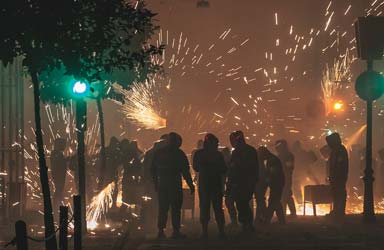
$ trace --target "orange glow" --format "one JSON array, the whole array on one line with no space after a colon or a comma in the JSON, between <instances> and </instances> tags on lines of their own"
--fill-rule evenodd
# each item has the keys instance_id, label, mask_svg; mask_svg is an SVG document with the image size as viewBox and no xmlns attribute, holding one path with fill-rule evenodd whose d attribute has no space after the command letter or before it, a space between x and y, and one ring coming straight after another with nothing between
<instances>
[{"instance_id":1,"label":"orange glow","mask_svg":"<svg viewBox=\"0 0 384 250\"><path fill-rule=\"evenodd\" d=\"M333 105L333 109L336 111L342 111L344 105L343 104L341 101L336 101Z\"/></svg>"}]
</instances>

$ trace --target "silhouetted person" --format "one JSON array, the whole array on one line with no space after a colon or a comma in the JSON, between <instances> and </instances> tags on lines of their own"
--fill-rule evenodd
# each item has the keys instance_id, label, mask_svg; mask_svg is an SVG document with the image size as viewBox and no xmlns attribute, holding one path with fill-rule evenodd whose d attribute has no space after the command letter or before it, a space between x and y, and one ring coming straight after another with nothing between
<instances>
[{"instance_id":1,"label":"silhouetted person","mask_svg":"<svg viewBox=\"0 0 384 250\"><path fill-rule=\"evenodd\" d=\"M269 224L275 212L278 218L280 224L285 224L285 216L281 202L285 179L282 164L279 158L273 154L265 147L260 147L258 150L259 156L261 161L265 161L267 177L267 181L270 191L268 202L266 221Z\"/></svg>"},{"instance_id":2,"label":"silhouetted person","mask_svg":"<svg viewBox=\"0 0 384 250\"><path fill-rule=\"evenodd\" d=\"M326 141L328 145L331 149L331 153L329 159L330 174L329 178L333 199L333 209L330 214L336 219L342 219L345 214L346 200L347 196L346 191L346 184L348 176L348 170L349 164L348 159L348 155L347 151L345 147L342 143L339 133L334 133L326 137Z\"/></svg>"},{"instance_id":3,"label":"silhouetted person","mask_svg":"<svg viewBox=\"0 0 384 250\"><path fill-rule=\"evenodd\" d=\"M159 207L158 220L158 238L165 238L164 229L166 226L169 207L171 208L173 232L172 238L184 238L185 236L180 231L181 215L181 211L183 199L182 181L182 177L184 178L193 194L195 189L191 178L188 159L184 152L180 148L182 144L182 139L180 135L173 132L169 134L169 142L167 146L156 151L154 157L151 170L156 190L158 190Z\"/></svg>"},{"instance_id":4,"label":"silhouetted person","mask_svg":"<svg viewBox=\"0 0 384 250\"><path fill-rule=\"evenodd\" d=\"M278 156L283 166L283 168L285 179L285 183L282 198L282 204L284 212L285 215L286 213L286 207L288 206L290 213L291 216L296 217L296 209L292 191L292 185L294 166L294 156L289 150L288 145L286 140L280 140L276 141L275 146L277 152L277 156Z\"/></svg>"},{"instance_id":5,"label":"silhouetted person","mask_svg":"<svg viewBox=\"0 0 384 250\"><path fill-rule=\"evenodd\" d=\"M230 163L231 157L231 153L230 148L226 147L224 148L223 148L221 152L223 155L227 167L227 171L224 182L224 189L225 205L228 211L228 213L230 217L231 222L230 226L236 227L238 224L236 207L235 206L235 201L230 192L229 193L230 188L228 186L228 176L230 171L229 168L231 167Z\"/></svg>"},{"instance_id":6,"label":"silhouetted person","mask_svg":"<svg viewBox=\"0 0 384 250\"><path fill-rule=\"evenodd\" d=\"M219 237L225 237L224 228L225 224L224 213L222 206L223 200L223 190L222 185L223 177L226 173L227 167L222 153L218 151L218 138L212 134L208 134L205 136L203 148L195 152L193 160L193 168L199 175L199 183L198 187L200 206L200 220L202 227L202 238L208 238L208 225L210 218L210 211L211 203L215 214L215 217L219 231Z\"/></svg>"},{"instance_id":7,"label":"silhouetted person","mask_svg":"<svg viewBox=\"0 0 384 250\"><path fill-rule=\"evenodd\" d=\"M157 193L155 189L153 184L153 180L151 172L151 169L155 152L160 149L165 147L168 143L168 134L163 134L159 140L154 142L154 146L145 152L143 161L142 166L143 164L143 175L144 191L144 195L149 198L143 202L142 207L142 212L141 216L144 222L144 226L145 230L149 231L156 225L153 222L153 215L158 212L158 200Z\"/></svg>"},{"instance_id":8,"label":"silhouetted person","mask_svg":"<svg viewBox=\"0 0 384 250\"><path fill-rule=\"evenodd\" d=\"M193 149L191 153L191 159L190 157L191 162L193 162L194 156L195 153L199 150L203 148L204 141L200 139L197 141L196 148ZM198 176L196 173L193 180L196 183L198 183Z\"/></svg>"},{"instance_id":9,"label":"silhouetted person","mask_svg":"<svg viewBox=\"0 0 384 250\"><path fill-rule=\"evenodd\" d=\"M268 188L266 168L264 162L259 160L259 176L254 194L256 202L256 211L255 222L264 222L266 218L267 214L266 193Z\"/></svg>"},{"instance_id":10,"label":"silhouetted person","mask_svg":"<svg viewBox=\"0 0 384 250\"><path fill-rule=\"evenodd\" d=\"M63 200L63 196L65 185L66 176L67 170L67 165L68 159L64 156L64 152L66 145L66 143L65 139L60 138L56 138L54 142L54 148L51 154L51 171L53 180L55 187L55 191L53 199L54 201L55 207L57 208Z\"/></svg>"},{"instance_id":11,"label":"silhouetted person","mask_svg":"<svg viewBox=\"0 0 384 250\"><path fill-rule=\"evenodd\" d=\"M249 232L254 231L253 222L253 213L250 204L255 188L258 179L259 167L258 157L256 149L246 143L243 133L241 131L231 132L230 139L231 144L234 149L232 153L229 171L228 182L228 190L235 201L238 212L238 219L242 226L244 231Z\"/></svg>"},{"instance_id":12,"label":"silhouetted person","mask_svg":"<svg viewBox=\"0 0 384 250\"><path fill-rule=\"evenodd\" d=\"M137 143L125 139L120 142L120 148L122 155L122 162L124 173L123 171L122 188L122 202L129 204L139 204L137 199L138 195L135 193L137 190L137 186L141 185L141 181L142 171L140 157L140 151L138 150Z\"/></svg>"}]
</instances>

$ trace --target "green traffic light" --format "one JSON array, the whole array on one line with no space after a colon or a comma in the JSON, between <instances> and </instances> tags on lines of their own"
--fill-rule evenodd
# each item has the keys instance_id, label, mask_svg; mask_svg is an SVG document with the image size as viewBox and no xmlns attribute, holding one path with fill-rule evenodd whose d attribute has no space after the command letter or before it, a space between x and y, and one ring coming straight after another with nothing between
<instances>
[{"instance_id":1,"label":"green traffic light","mask_svg":"<svg viewBox=\"0 0 384 250\"><path fill-rule=\"evenodd\" d=\"M89 93L89 85L86 83L79 81L77 81L72 84L72 89L71 89L73 94L79 97L84 96Z\"/></svg>"}]
</instances>

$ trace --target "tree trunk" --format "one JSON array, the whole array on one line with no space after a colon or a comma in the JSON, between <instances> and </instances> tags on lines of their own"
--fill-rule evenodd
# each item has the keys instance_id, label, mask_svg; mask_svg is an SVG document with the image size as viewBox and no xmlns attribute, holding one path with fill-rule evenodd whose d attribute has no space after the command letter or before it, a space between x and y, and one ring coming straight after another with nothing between
<instances>
[{"instance_id":1,"label":"tree trunk","mask_svg":"<svg viewBox=\"0 0 384 250\"><path fill-rule=\"evenodd\" d=\"M100 169L99 178L98 189L101 190L103 189L104 181L104 177L106 169L106 161L105 142L105 138L104 119L102 107L102 103L101 98L96 98L98 112L99 116L100 130L101 152L100 150L101 161L101 165Z\"/></svg>"},{"instance_id":2,"label":"tree trunk","mask_svg":"<svg viewBox=\"0 0 384 250\"><path fill-rule=\"evenodd\" d=\"M78 163L78 175L79 179L78 180L79 192L81 199L81 209L82 231L85 233L87 229L86 226L86 172L85 149L85 133L87 126L86 114L87 108L86 102L84 99L76 100L76 121L77 137L78 145L77 149Z\"/></svg>"},{"instance_id":3,"label":"tree trunk","mask_svg":"<svg viewBox=\"0 0 384 250\"><path fill-rule=\"evenodd\" d=\"M45 237L49 237L55 233L54 222L50 192L48 175L48 171L45 156L43 139L41 126L40 103L40 98L39 83L36 70L31 69L30 72L32 79L34 95L35 126L36 144L37 144L39 163L39 170L41 186L42 191L43 195L44 213ZM57 250L57 245L56 236L54 236L47 241L45 241L45 245L47 250Z\"/></svg>"}]
</instances>

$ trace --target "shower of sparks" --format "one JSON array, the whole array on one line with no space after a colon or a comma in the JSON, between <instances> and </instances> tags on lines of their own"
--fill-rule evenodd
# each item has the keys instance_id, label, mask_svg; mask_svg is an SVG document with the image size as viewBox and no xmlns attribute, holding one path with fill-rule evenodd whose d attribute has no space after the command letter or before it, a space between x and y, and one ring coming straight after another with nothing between
<instances>
[{"instance_id":1,"label":"shower of sparks","mask_svg":"<svg viewBox=\"0 0 384 250\"><path fill-rule=\"evenodd\" d=\"M339 91L343 88L343 84L347 86L351 83L352 76L350 67L352 63L355 59L350 56L349 50L347 50L343 57L334 61L332 67L329 67L327 63L326 69L323 73L323 78L321 83L323 96L323 100L325 107L326 113L327 115L331 113L332 109L337 108L334 105Z\"/></svg>"},{"instance_id":2,"label":"shower of sparks","mask_svg":"<svg viewBox=\"0 0 384 250\"><path fill-rule=\"evenodd\" d=\"M92 230L96 228L98 224L98 222L104 214L105 215L108 211L108 209L112 207L113 199L112 195L115 188L115 184L116 183L112 182L106 186L100 193L93 197L91 202L87 208L86 215L87 227Z\"/></svg>"},{"instance_id":3,"label":"shower of sparks","mask_svg":"<svg viewBox=\"0 0 384 250\"><path fill-rule=\"evenodd\" d=\"M43 116L43 122L47 123L48 131L42 131L45 136L44 145L48 165L50 166L50 157L53 147L55 139L62 138L66 140L66 148L64 152L65 156L70 158L76 154L77 142L74 108L73 104L71 103L67 108L62 105L44 105L45 112ZM40 182L38 166L38 159L37 146L32 135L30 140L26 134L25 141L30 141L29 146L26 146L24 152L24 157L26 161L25 175L25 179L27 187L27 192L28 202L32 203L40 209L42 206L42 197L40 187ZM100 129L97 116L95 122L89 122L88 128L86 132L85 142L87 146L86 148L87 164L89 164L89 174L95 178L89 179L89 185L93 184L97 181L95 176L96 168L96 159L99 151L98 144ZM76 184L75 175L70 169L77 163L73 161L69 161L69 170L67 170L66 192L64 192L64 199L61 204L66 204L70 202L72 195L76 193L75 182ZM55 191L54 181L50 181L52 190ZM34 133L31 126L31 133Z\"/></svg>"},{"instance_id":4,"label":"shower of sparks","mask_svg":"<svg viewBox=\"0 0 384 250\"><path fill-rule=\"evenodd\" d=\"M125 103L121 106L120 111L132 122L138 126L147 129L152 129L156 130L167 127L167 121L161 116L157 110L157 105L155 101L159 98L156 95L156 82L153 80L149 80L143 83L134 83L132 87L129 91L123 89L117 85L114 85L115 89L120 93L124 94L125 98Z\"/></svg>"},{"instance_id":5,"label":"shower of sparks","mask_svg":"<svg viewBox=\"0 0 384 250\"><path fill-rule=\"evenodd\" d=\"M137 126L149 129L159 129L167 126L167 120L177 116L165 115L174 112L181 116L171 125L185 132L201 135L210 129L222 135L227 135L229 130L236 128L244 130L251 138L255 138L254 143L269 144L277 133L273 124L281 124L285 131L295 136L299 136L305 128L301 128L306 118L287 109L275 116L269 104L301 102L303 98L297 93L295 84L315 78L310 67L302 61L311 56L311 52L320 47L323 72L323 77L321 81L322 96L328 114L341 88L351 96L347 99L343 99L344 106L355 112L340 121L327 121L327 128L339 123L339 127L357 131L360 136L364 130L359 118L364 114L364 109L356 104L357 99L350 84L354 76L351 71L351 67L356 61L356 43L352 24L356 17L352 15L356 8L348 2L343 9L337 10L334 3L329 0L323 13L323 23L306 30L285 22L285 18L276 12L270 20L272 26L276 26L277 33L263 53L264 62L248 72L245 66L232 64L231 57L246 46L253 46L251 38L235 34L233 29L229 27L223 31L218 31L218 38L207 44L194 43L182 32L173 37L170 31L159 30L157 41L158 45L166 44L165 52L152 58L153 62L164 67L166 74L163 80L168 84L164 87L169 91L173 91L173 83L183 84L178 79L194 78L197 72L219 86L217 95L208 106L212 106L210 113L201 111L198 106L183 102L176 111L162 109L157 92L160 87L156 78L142 84L136 83L131 91L120 91L126 95L126 104L121 107L121 112ZM69 109L45 107L50 126L44 133L49 139L45 148L49 158L54 139L60 137L69 139L66 155L72 155L76 150L75 129L72 107ZM26 178L28 189L28 197L41 205L41 197L38 178L36 145L32 142L24 153L26 160L34 160L34 166L26 168ZM108 211L108 191L101 200L105 202L103 209L94 203L87 209L93 208L93 215L87 218L88 224L94 227L102 215ZM96 122L87 132L88 155L95 155L98 151L96 140L99 128ZM348 213L362 213L362 197L357 192L351 195L355 201L348 204ZM382 15L384 1L373 0L363 15ZM321 131L320 134L307 136L311 141L317 138L324 144L324 135ZM384 212L384 199L374 204L378 212ZM64 122L56 117L63 117L66 128L60 131L53 125ZM319 206L318 215L330 212L328 206ZM73 186L67 193L68 198L75 191ZM311 215L312 206L307 206L306 213ZM342 26L341 18L351 23ZM68 170L68 174L73 181L73 175ZM240 92L248 91L245 97ZM346 143L354 141L352 136ZM382 109L379 113L384 114Z\"/></svg>"}]
</instances>

